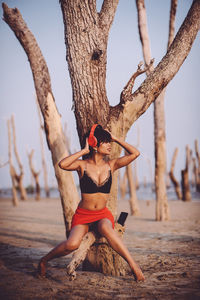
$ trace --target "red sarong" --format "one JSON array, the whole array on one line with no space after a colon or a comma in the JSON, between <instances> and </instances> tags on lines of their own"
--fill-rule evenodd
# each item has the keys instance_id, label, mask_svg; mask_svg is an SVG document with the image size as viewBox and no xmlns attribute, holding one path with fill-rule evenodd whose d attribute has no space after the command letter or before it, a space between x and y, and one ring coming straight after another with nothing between
<instances>
[{"instance_id":1,"label":"red sarong","mask_svg":"<svg viewBox=\"0 0 200 300\"><path fill-rule=\"evenodd\" d=\"M114 229L114 218L112 214L108 208L106 207L101 210L92 211L87 209L79 208L79 206L76 210L75 214L73 215L72 220L71 228L72 228L77 225L83 224L87 224L95 222L105 218L109 219L111 221L113 229Z\"/></svg>"}]
</instances>

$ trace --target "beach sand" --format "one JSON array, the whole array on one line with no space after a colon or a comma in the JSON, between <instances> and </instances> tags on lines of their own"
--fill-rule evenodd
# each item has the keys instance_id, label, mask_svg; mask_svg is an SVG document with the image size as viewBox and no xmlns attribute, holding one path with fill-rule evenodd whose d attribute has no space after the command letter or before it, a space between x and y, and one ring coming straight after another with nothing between
<instances>
[{"instance_id":1,"label":"beach sand","mask_svg":"<svg viewBox=\"0 0 200 300\"><path fill-rule=\"evenodd\" d=\"M108 276L95 272L83 272L80 266L77 271L77 277L76 281L70 281L66 273L66 266L70 260L70 256L53 260L49 263L46 279L39 279L35 277L37 264L40 258L53 247L65 239L65 230L63 220L61 204L59 199L43 199L37 202L33 199L24 202L20 200L19 207L13 207L10 199L0 198L0 299L74 299L161 299L179 299L183 300L188 299L195 300L200 298L200 201L194 201L187 203L180 201L169 201L171 220L167 222L155 222L155 201L139 201L141 213L140 217L129 216L126 222L126 229L124 237L124 241L136 261L140 264L146 279L144 283L136 283L133 276L117 277ZM130 210L128 200L119 201L118 212Z\"/></svg>"}]
</instances>

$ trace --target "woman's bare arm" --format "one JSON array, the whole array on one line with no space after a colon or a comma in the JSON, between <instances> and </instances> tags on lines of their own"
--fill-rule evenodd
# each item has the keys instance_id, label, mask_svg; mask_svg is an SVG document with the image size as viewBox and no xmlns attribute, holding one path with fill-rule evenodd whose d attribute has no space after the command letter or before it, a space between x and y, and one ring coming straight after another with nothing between
<instances>
[{"instance_id":1,"label":"woman's bare arm","mask_svg":"<svg viewBox=\"0 0 200 300\"><path fill-rule=\"evenodd\" d=\"M118 169L127 165L137 158L140 154L140 152L133 146L126 142L119 139L115 137L111 134L112 140L112 141L117 143L118 144L122 147L123 147L127 154L126 155L116 159L114 159L110 162L113 164L113 171L117 170Z\"/></svg>"},{"instance_id":2,"label":"woman's bare arm","mask_svg":"<svg viewBox=\"0 0 200 300\"><path fill-rule=\"evenodd\" d=\"M85 148L71 155L66 157L59 162L59 167L64 170L72 171L76 170L79 171L82 160L79 160L80 157L89 153L89 147L87 139L86 142Z\"/></svg>"}]
</instances>

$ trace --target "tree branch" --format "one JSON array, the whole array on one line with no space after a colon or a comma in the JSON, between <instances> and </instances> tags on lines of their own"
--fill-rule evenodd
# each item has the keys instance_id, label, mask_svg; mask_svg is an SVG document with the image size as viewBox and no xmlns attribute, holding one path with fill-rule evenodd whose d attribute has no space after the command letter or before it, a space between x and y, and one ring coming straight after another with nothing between
<instances>
[{"instance_id":1,"label":"tree branch","mask_svg":"<svg viewBox=\"0 0 200 300\"><path fill-rule=\"evenodd\" d=\"M129 97L120 113L125 115L126 123L124 127L127 131L133 123L147 110L151 103L155 101L155 100L162 91L173 78L176 74L186 58L189 53L200 27L200 0L194 0L192 5L184 21L171 45L166 54L161 61L154 70L145 80L137 90Z\"/></svg>"},{"instance_id":2,"label":"tree branch","mask_svg":"<svg viewBox=\"0 0 200 300\"><path fill-rule=\"evenodd\" d=\"M119 0L104 0L101 10L99 14L99 24L101 28L108 32L111 26L114 19L115 14Z\"/></svg>"},{"instance_id":3,"label":"tree branch","mask_svg":"<svg viewBox=\"0 0 200 300\"><path fill-rule=\"evenodd\" d=\"M126 86L124 88L122 92L121 91L120 102L121 104L126 102L126 101L130 100L130 97L132 93L132 91L134 84L135 80L138 76L142 74L151 68L154 62L154 59L151 59L150 63L147 65L142 69L143 62L141 62L138 64L138 68L136 72L132 75Z\"/></svg>"},{"instance_id":4,"label":"tree branch","mask_svg":"<svg viewBox=\"0 0 200 300\"><path fill-rule=\"evenodd\" d=\"M169 29L168 43L167 48L168 49L172 42L173 42L175 29L175 20L177 5L178 0L171 0L170 16Z\"/></svg>"}]
</instances>

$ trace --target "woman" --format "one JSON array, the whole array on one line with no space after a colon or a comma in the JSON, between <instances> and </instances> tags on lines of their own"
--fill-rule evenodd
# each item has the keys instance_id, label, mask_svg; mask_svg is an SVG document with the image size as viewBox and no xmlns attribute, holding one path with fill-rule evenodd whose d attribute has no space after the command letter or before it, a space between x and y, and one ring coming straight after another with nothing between
<instances>
[{"instance_id":1,"label":"woman","mask_svg":"<svg viewBox=\"0 0 200 300\"><path fill-rule=\"evenodd\" d=\"M46 270L46 265L48 261L70 253L78 248L84 235L89 231L89 227L95 224L98 231L102 236L106 237L111 247L123 257L127 261L137 280L144 280L144 276L139 266L135 263L127 249L118 235L114 230L114 219L111 213L107 208L106 205L110 191L112 180L112 174L118 169L127 165L139 156L139 151L129 144L116 138L107 131L103 129L101 125L94 124L91 129L84 148L80 151L67 157L60 161L59 165L63 170L72 171L77 171L80 178L81 200L72 220L71 230L68 239L57 246L41 259L38 268L39 275L45 276ZM111 153L111 142L115 142L125 149L128 155L108 161L104 159ZM88 157L84 160L80 159L83 155Z\"/></svg>"}]
</instances>

